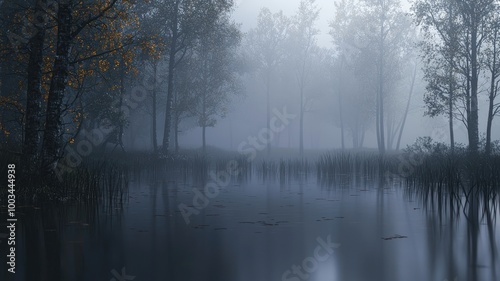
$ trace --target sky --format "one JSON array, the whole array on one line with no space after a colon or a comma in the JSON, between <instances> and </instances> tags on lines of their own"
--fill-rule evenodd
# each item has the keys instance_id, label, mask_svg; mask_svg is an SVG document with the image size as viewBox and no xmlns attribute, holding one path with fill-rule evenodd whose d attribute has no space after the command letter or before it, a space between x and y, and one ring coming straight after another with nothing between
<instances>
[{"instance_id":1,"label":"sky","mask_svg":"<svg viewBox=\"0 0 500 281\"><path fill-rule=\"evenodd\" d=\"M297 10L301 0L235 0L235 10L233 14L233 19L242 25L242 30L245 32L257 25L257 17L261 8L264 7L268 7L273 13L281 10L288 16L292 16ZM334 4L336 0L316 0L317 7L320 8L320 14L317 26L320 30L320 34L318 34L318 44L322 47L331 47L331 37L329 34L329 23L333 18L335 8ZM402 8L408 12L410 5L407 1L402 1Z\"/></svg>"},{"instance_id":2,"label":"sky","mask_svg":"<svg viewBox=\"0 0 500 281\"><path fill-rule=\"evenodd\" d=\"M261 8L264 7L268 7L273 13L282 10L286 16L292 16L297 11L300 1L301 0L235 0L236 6L233 16L233 19L238 23L242 23L242 30L245 32L257 25L257 17ZM320 10L320 15L317 26L320 30L320 34L318 34L318 44L323 47L327 47L331 46L331 38L329 34L329 23L332 19L334 11L334 0L317 0L316 3Z\"/></svg>"}]
</instances>

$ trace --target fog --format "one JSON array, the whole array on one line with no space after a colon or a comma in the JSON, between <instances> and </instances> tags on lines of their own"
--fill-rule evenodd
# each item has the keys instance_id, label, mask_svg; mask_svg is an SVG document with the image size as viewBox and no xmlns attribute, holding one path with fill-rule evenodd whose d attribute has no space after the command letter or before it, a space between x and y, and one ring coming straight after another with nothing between
<instances>
[{"instance_id":1,"label":"fog","mask_svg":"<svg viewBox=\"0 0 500 281\"><path fill-rule=\"evenodd\" d=\"M0 0L0 163L5 177L0 185L0 242L0 279L16 281L52 280L250 281L351 280L400 281L443 280L498 281L500 240L500 125L500 0L484 1L456 0L285 0L81 0Z\"/></svg>"},{"instance_id":2,"label":"fog","mask_svg":"<svg viewBox=\"0 0 500 281\"><path fill-rule=\"evenodd\" d=\"M223 118L218 118L216 126L206 129L207 145L223 149L234 150L250 136L258 134L259 130L266 127L266 104L265 85L255 69L241 77L245 94L231 98L228 114ZM306 91L315 91L313 108L304 116L304 148L310 150L325 150L341 148L341 132L336 118L338 114L337 87L336 74L332 73L321 85L306 85ZM424 66L419 56L421 51L412 45L412 51L418 70L412 97L404 130L402 134L400 148L413 143L418 137L429 136L435 139L437 135L441 142L449 142L447 116L430 117L425 115L426 106L423 100L426 84L423 78L422 66ZM244 38L250 30L256 28L258 15L262 8L267 7L273 14L282 11L285 16L291 17L297 12L300 1L249 1L241 0L235 2L235 7L230 18L238 24L243 35L242 47L243 53L248 43ZM293 81L293 73L284 74L276 78L271 94L271 108L282 109L285 105L291 113L299 114L299 95L296 84L288 83ZM314 40L318 47L331 52L337 45L332 37L330 23L335 18L335 1L319 0L314 3L320 13L314 25L318 30ZM412 81L411 66L403 66L404 72L397 82L391 98L393 118L399 119L403 116ZM201 144L202 129L196 126L195 120L185 120L181 126L182 132L178 135L182 148L198 148ZM272 141L272 146L278 147L295 148L299 147L299 123L297 118ZM126 144L134 149L147 149L150 144L148 129L149 124L144 125L131 123L133 129L127 133L136 138ZM488 97L483 93L479 98L479 125L482 133L486 130L487 110ZM369 124L363 144L363 148L377 148L375 124ZM455 124L455 142L468 144L466 127L457 120ZM410 13L410 4L404 0L401 4L401 12ZM351 136L345 133L346 148L352 147ZM493 130L494 140L500 136L498 130ZM162 128L163 118L158 117L159 128ZM360 110L355 106L345 109L349 111ZM143 129L139 135L144 137L138 139L137 131ZM414 40L411 44L418 44L418 40ZM332 55L334 61L336 55Z\"/></svg>"}]
</instances>

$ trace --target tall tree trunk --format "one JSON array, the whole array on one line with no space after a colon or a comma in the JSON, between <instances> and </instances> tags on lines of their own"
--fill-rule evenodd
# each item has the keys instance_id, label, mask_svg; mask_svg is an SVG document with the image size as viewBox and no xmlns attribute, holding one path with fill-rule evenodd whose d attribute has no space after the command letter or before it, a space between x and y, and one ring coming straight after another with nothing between
<instances>
[{"instance_id":1,"label":"tall tree trunk","mask_svg":"<svg viewBox=\"0 0 500 281\"><path fill-rule=\"evenodd\" d=\"M45 26L37 23L35 27L36 32L29 42L29 48L30 52L29 57L29 61L27 71L27 78L28 82L27 91L26 118L23 152L25 159L25 166L28 167L28 170L32 171L38 160L38 156L40 143L41 116L42 94L41 86L42 80L43 48L45 36ZM34 16L35 17L41 13L45 13L42 7L42 0L37 0L35 5Z\"/></svg>"},{"instance_id":2,"label":"tall tree trunk","mask_svg":"<svg viewBox=\"0 0 500 281\"><path fill-rule=\"evenodd\" d=\"M359 147L359 134L358 125L356 121L356 127L353 129L351 129L352 139L352 144L354 149L358 149Z\"/></svg>"},{"instance_id":3,"label":"tall tree trunk","mask_svg":"<svg viewBox=\"0 0 500 281\"><path fill-rule=\"evenodd\" d=\"M384 156L385 153L385 139L384 134L385 136L384 121L384 78L384 58L385 54L384 49L385 24L385 5L382 0L381 10L382 10L380 30L379 55L379 59L378 88L378 110L377 115L378 113L379 131L379 153Z\"/></svg>"},{"instance_id":4,"label":"tall tree trunk","mask_svg":"<svg viewBox=\"0 0 500 281\"><path fill-rule=\"evenodd\" d=\"M494 101L497 94L496 77L497 75L494 69L491 74L492 75L491 80L490 90L489 97L488 116L487 121L487 125L486 140L485 151L487 155L491 154L491 144L492 124L495 114L494 109Z\"/></svg>"},{"instance_id":5,"label":"tall tree trunk","mask_svg":"<svg viewBox=\"0 0 500 281\"><path fill-rule=\"evenodd\" d=\"M376 134L378 149L380 153L381 150L381 145L380 126L380 117L379 110L380 112L380 107L379 103L380 103L379 93L379 89L377 89L376 94L376 109L375 114L376 112L376 121L375 119L376 127Z\"/></svg>"},{"instance_id":6,"label":"tall tree trunk","mask_svg":"<svg viewBox=\"0 0 500 281\"><path fill-rule=\"evenodd\" d=\"M69 55L71 47L71 39L72 13L71 8L72 4L72 0L68 0L59 2L57 16L57 39L56 54L53 69L53 75L51 81L48 99L46 119L42 150L42 168L50 178L53 175L58 162L59 155L62 144L62 133L61 110L62 101L65 90L68 74Z\"/></svg>"},{"instance_id":7,"label":"tall tree trunk","mask_svg":"<svg viewBox=\"0 0 500 281\"><path fill-rule=\"evenodd\" d=\"M267 115L266 122L268 133L271 134L270 121L270 110L270 85L271 79L270 74L271 76L271 71L268 71L266 79L266 111ZM269 156L271 152L271 141L268 141L267 144L267 155Z\"/></svg>"},{"instance_id":8,"label":"tall tree trunk","mask_svg":"<svg viewBox=\"0 0 500 281\"><path fill-rule=\"evenodd\" d=\"M206 150L206 138L205 134L206 128L208 121L208 117L206 105L207 103L207 95L206 91L203 91L202 102L202 118L201 122L202 130L202 151L205 156ZM203 85L207 85L207 83L205 79L203 79L204 81ZM205 64L204 70L205 69L207 69Z\"/></svg>"},{"instance_id":9,"label":"tall tree trunk","mask_svg":"<svg viewBox=\"0 0 500 281\"><path fill-rule=\"evenodd\" d=\"M125 87L124 82L125 70L123 66L126 64L122 63L122 65L120 77L120 95L119 108L121 109L123 105L123 99L125 95ZM119 127L118 125L117 144L121 146L122 152L125 152L123 143L124 125L124 121L126 120L120 120ZM123 114L122 112L119 113Z\"/></svg>"},{"instance_id":10,"label":"tall tree trunk","mask_svg":"<svg viewBox=\"0 0 500 281\"><path fill-rule=\"evenodd\" d=\"M175 148L175 152L176 154L179 153L179 143L178 139L179 131L179 127L180 119L178 114L176 112L174 123L174 134Z\"/></svg>"},{"instance_id":11,"label":"tall tree trunk","mask_svg":"<svg viewBox=\"0 0 500 281\"><path fill-rule=\"evenodd\" d=\"M494 110L494 103L497 93L497 81L498 77L497 68L497 43L498 29L495 29L493 33L493 47L492 54L493 60L490 67L490 83L489 102L488 111L487 126L486 139L485 152L487 155L491 154L491 136L492 124L495 113Z\"/></svg>"},{"instance_id":12,"label":"tall tree trunk","mask_svg":"<svg viewBox=\"0 0 500 281\"><path fill-rule=\"evenodd\" d=\"M157 67L157 63L155 60L153 63L153 79L152 100L152 141L153 147L155 154L158 150L157 135L157 110L156 106L157 100L156 83Z\"/></svg>"},{"instance_id":13,"label":"tall tree trunk","mask_svg":"<svg viewBox=\"0 0 500 281\"><path fill-rule=\"evenodd\" d=\"M359 143L359 148L362 148L364 143L365 133L367 131L363 130L361 134L361 137Z\"/></svg>"},{"instance_id":14,"label":"tall tree trunk","mask_svg":"<svg viewBox=\"0 0 500 281\"><path fill-rule=\"evenodd\" d=\"M448 60L449 67L448 72L448 109L449 127L450 145L451 153L454 153L455 142L454 139L454 131L453 127L454 119L453 115L454 99L455 99L454 94L455 89L454 88L454 83L455 83L453 75L454 73L454 59L455 55L454 44L452 44L451 49ZM449 16L448 24L450 28L453 26L453 3L450 1L448 8L448 12ZM457 42L451 41L455 44Z\"/></svg>"},{"instance_id":15,"label":"tall tree trunk","mask_svg":"<svg viewBox=\"0 0 500 281\"><path fill-rule=\"evenodd\" d=\"M450 142L450 147L452 154L454 151L455 144L454 137L454 131L453 127L454 119L453 113L454 97L453 76L453 71L451 66L450 65L449 75L449 79L450 79L448 87L449 87L449 91L448 98L449 98L448 103L448 114Z\"/></svg>"},{"instance_id":16,"label":"tall tree trunk","mask_svg":"<svg viewBox=\"0 0 500 281\"><path fill-rule=\"evenodd\" d=\"M465 122L467 127L470 121L469 121L471 114L470 115L471 109L471 87L470 66L470 59L466 58L466 74L465 88L466 118ZM470 50L469 51L469 47L470 47L468 43L466 43L466 53L468 54ZM467 128L467 129L469 133L469 128Z\"/></svg>"},{"instance_id":17,"label":"tall tree trunk","mask_svg":"<svg viewBox=\"0 0 500 281\"><path fill-rule=\"evenodd\" d=\"M394 128L395 126L395 122L394 118L393 113L389 112L386 119L387 123L386 127L387 129L387 140L386 149L388 150L392 150L392 147L393 141L395 137L396 131L399 128Z\"/></svg>"},{"instance_id":18,"label":"tall tree trunk","mask_svg":"<svg viewBox=\"0 0 500 281\"><path fill-rule=\"evenodd\" d=\"M468 126L469 148L471 152L476 153L478 149L479 140L478 123L478 100L477 96L478 92L478 88L479 70L477 54L478 48L478 32L476 24L475 14L473 12L474 18L470 20L472 21L471 34L471 88L470 111L470 116L468 120Z\"/></svg>"},{"instance_id":19,"label":"tall tree trunk","mask_svg":"<svg viewBox=\"0 0 500 281\"><path fill-rule=\"evenodd\" d=\"M202 149L204 156L206 153L206 127L204 124L202 127Z\"/></svg>"},{"instance_id":20,"label":"tall tree trunk","mask_svg":"<svg viewBox=\"0 0 500 281\"><path fill-rule=\"evenodd\" d=\"M407 117L409 110L410 105L415 83L417 72L418 67L417 69L418 64L416 63L415 63L410 90L408 99L403 119L399 129L399 134L396 147L396 150L399 150L400 146L400 143L405 125Z\"/></svg>"},{"instance_id":21,"label":"tall tree trunk","mask_svg":"<svg viewBox=\"0 0 500 281\"><path fill-rule=\"evenodd\" d=\"M176 62L177 47L178 33L178 22L179 4L180 0L176 0L175 4L173 17L171 29L172 33L172 38L170 44L169 59L168 82L167 97L165 117L164 130L164 135L162 144L163 152L168 153L169 146L170 142L171 120L171 112L173 100L174 75L174 71Z\"/></svg>"},{"instance_id":22,"label":"tall tree trunk","mask_svg":"<svg viewBox=\"0 0 500 281\"><path fill-rule=\"evenodd\" d=\"M385 132L384 125L383 102L384 80L384 47L385 25L385 18L384 1L382 0L380 3L381 12L380 17L380 30L378 46L378 52L379 50L378 59L378 74L377 81L378 85L376 92L376 127L378 148L380 156L383 156L385 153L385 137L384 139Z\"/></svg>"},{"instance_id":23,"label":"tall tree trunk","mask_svg":"<svg viewBox=\"0 0 500 281\"><path fill-rule=\"evenodd\" d=\"M303 98L304 94L303 86L301 86L300 89L300 115L299 134L299 148L300 156L303 156L304 148L303 139L304 111L304 102Z\"/></svg>"},{"instance_id":24,"label":"tall tree trunk","mask_svg":"<svg viewBox=\"0 0 500 281\"><path fill-rule=\"evenodd\" d=\"M339 113L340 122L341 136L341 142L342 150L346 149L345 148L345 144L344 140L345 140L344 130L343 113L342 94L342 74L344 59L342 55L338 76L338 93Z\"/></svg>"}]
</instances>

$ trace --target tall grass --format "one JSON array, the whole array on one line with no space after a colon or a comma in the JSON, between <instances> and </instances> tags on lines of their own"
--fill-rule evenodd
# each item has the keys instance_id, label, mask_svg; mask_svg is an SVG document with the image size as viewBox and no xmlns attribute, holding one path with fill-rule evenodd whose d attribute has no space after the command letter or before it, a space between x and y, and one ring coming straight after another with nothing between
<instances>
[{"instance_id":1,"label":"tall grass","mask_svg":"<svg viewBox=\"0 0 500 281\"><path fill-rule=\"evenodd\" d=\"M255 167L260 178L265 181L274 181L278 180L282 183L288 183L294 180L306 180L313 169L313 165L306 159L302 159L289 159L288 160L282 159L278 161L268 160L263 160L255 164Z\"/></svg>"},{"instance_id":2,"label":"tall grass","mask_svg":"<svg viewBox=\"0 0 500 281\"><path fill-rule=\"evenodd\" d=\"M391 155L381 158L377 153L361 152L349 152L339 151L337 152L329 153L322 156L316 163L316 170L318 182L324 185L332 186L339 185L348 185L362 181L372 181L377 179L388 169L393 169L395 156Z\"/></svg>"},{"instance_id":3,"label":"tall grass","mask_svg":"<svg viewBox=\"0 0 500 281\"><path fill-rule=\"evenodd\" d=\"M495 211L500 203L498 194L500 191L500 156L480 154L472 155L462 152L452 154L448 153L436 154L428 154L424 156L422 165L417 166L412 174L407 177L406 182L410 192L415 195L426 205L436 205L439 211L443 211L443 208L452 208L454 212L458 212L460 206L464 212L473 205L477 207L481 205L482 214L489 213L496 214L496 211L491 212L492 207Z\"/></svg>"}]
</instances>

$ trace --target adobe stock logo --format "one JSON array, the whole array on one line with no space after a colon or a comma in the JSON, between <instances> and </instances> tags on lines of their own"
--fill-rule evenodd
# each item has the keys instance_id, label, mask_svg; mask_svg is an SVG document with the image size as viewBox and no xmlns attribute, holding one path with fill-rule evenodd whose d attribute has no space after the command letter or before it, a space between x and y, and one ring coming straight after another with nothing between
<instances>
[{"instance_id":1,"label":"adobe stock logo","mask_svg":"<svg viewBox=\"0 0 500 281\"><path fill-rule=\"evenodd\" d=\"M192 188L194 195L192 202L192 207L182 202L177 206L186 224L190 224L190 216L199 214L201 210L205 208L210 204L210 200L218 196L221 190L229 186L232 177L237 177L241 172L237 161L233 160L226 165L226 170L215 173L211 172L209 173L211 181L206 184L202 192L197 188ZM254 160L258 151L264 150L267 144L271 142L276 134L285 130L292 120L296 118L296 114L291 114L287 113L287 109L285 105L282 110L273 109L273 116L270 121L270 128L262 128L256 136L249 136L246 141L241 142L238 147L238 152L247 158L247 162Z\"/></svg>"},{"instance_id":2,"label":"adobe stock logo","mask_svg":"<svg viewBox=\"0 0 500 281\"><path fill-rule=\"evenodd\" d=\"M235 0L234 2L234 6L235 8L239 8L243 1L244 0Z\"/></svg>"},{"instance_id":3,"label":"adobe stock logo","mask_svg":"<svg viewBox=\"0 0 500 281\"><path fill-rule=\"evenodd\" d=\"M286 270L282 275L282 281L295 281L308 280L311 274L317 271L321 263L329 259L332 254L334 253L334 249L339 248L341 244L331 242L331 235L328 235L326 241L320 237L316 238L318 245L315 249L312 256L306 258L302 261L301 265L292 265L291 270Z\"/></svg>"},{"instance_id":4,"label":"adobe stock logo","mask_svg":"<svg viewBox=\"0 0 500 281\"><path fill-rule=\"evenodd\" d=\"M287 108L288 107L284 106L282 111L280 111L275 108L273 110L273 115L270 120L269 128L262 128L256 136L249 136L246 141L241 142L238 147L238 152L242 155L246 156L248 162L253 161L257 155L257 152L265 149L267 145L273 141L275 135L285 130L292 120L298 116L295 114L291 114L287 112Z\"/></svg>"},{"instance_id":5,"label":"adobe stock logo","mask_svg":"<svg viewBox=\"0 0 500 281\"><path fill-rule=\"evenodd\" d=\"M124 266L121 270L121 274L114 269L110 272L113 274L114 278L110 279L110 281L125 281L134 280L136 276L128 275L127 275L125 267Z\"/></svg>"}]
</instances>

